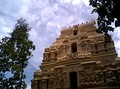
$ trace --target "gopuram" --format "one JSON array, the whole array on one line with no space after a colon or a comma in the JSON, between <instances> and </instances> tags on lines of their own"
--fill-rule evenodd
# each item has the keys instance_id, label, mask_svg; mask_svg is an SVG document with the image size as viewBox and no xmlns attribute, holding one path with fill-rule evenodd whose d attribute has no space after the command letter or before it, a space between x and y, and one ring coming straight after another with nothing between
<instances>
[{"instance_id":1,"label":"gopuram","mask_svg":"<svg viewBox=\"0 0 120 89\"><path fill-rule=\"evenodd\" d=\"M40 66L40 70L36 70L34 73L34 77L31 85L32 89L89 89L120 89L120 64L119 60L116 60L117 56L117 54L115 50L114 43L112 40L105 40L104 34L96 33L95 21L91 21L84 24L79 25L74 25L67 28L63 28L61 31L61 34L59 38L57 38L55 42L48 48L46 48L44 53L42 62Z\"/></svg>"}]
</instances>

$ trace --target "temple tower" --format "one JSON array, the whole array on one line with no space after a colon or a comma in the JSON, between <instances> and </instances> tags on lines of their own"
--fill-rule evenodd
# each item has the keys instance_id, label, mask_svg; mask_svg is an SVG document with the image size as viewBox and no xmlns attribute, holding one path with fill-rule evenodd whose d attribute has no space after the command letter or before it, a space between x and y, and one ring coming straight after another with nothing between
<instances>
[{"instance_id":1,"label":"temple tower","mask_svg":"<svg viewBox=\"0 0 120 89\"><path fill-rule=\"evenodd\" d=\"M105 43L105 38L103 34L97 33L96 32L95 22L93 21L91 21L91 22L79 25L74 25L70 27L62 29L60 37L56 39L56 40L50 47L45 49L45 51L43 55L43 60L40 66L40 70L35 71L34 75L34 79L32 81L32 89L81 89L82 87L97 86L103 84L103 82L108 82L107 80L107 76L104 75L108 73L104 71L108 69L115 69L117 68L115 66L119 63L115 61L115 59L117 56L117 54L115 50L114 43L111 39L111 41L106 41ZM118 81L120 77L118 75ZM113 76L111 78L115 76L113 74ZM115 72L118 73L118 72L119 71Z\"/></svg>"}]
</instances>

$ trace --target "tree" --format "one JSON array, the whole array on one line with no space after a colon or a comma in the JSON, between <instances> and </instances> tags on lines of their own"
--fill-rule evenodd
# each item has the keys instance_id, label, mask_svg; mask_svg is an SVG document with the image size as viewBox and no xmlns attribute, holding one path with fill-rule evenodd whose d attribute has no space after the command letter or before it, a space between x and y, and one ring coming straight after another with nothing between
<instances>
[{"instance_id":1,"label":"tree","mask_svg":"<svg viewBox=\"0 0 120 89\"><path fill-rule=\"evenodd\" d=\"M6 76L10 70L10 66L12 64L8 61L11 61L9 60L9 56L7 56L9 52L10 51L6 49L10 49L9 48L8 44L7 46L8 42L8 37L5 37L5 39L4 37L0 43L0 89L7 89L8 87L9 82L8 84L9 78L8 80Z\"/></svg>"},{"instance_id":2,"label":"tree","mask_svg":"<svg viewBox=\"0 0 120 89\"><path fill-rule=\"evenodd\" d=\"M119 11L120 5L120 1L118 0L88 0L90 1L90 5L93 5L91 6L95 8L93 9L92 14L94 12L98 13L98 16L97 21L98 27L97 32L104 33L106 35L108 35L108 31L114 31L114 29L111 25L113 22L115 24L115 28L116 27L120 26L120 9Z\"/></svg>"},{"instance_id":3,"label":"tree","mask_svg":"<svg viewBox=\"0 0 120 89\"><path fill-rule=\"evenodd\" d=\"M19 19L15 25L15 27L13 31L13 32L10 33L10 37L6 37L2 38L1 42L0 43L0 81L1 79L0 84L0 89L25 89L26 87L25 81L24 80L26 77L25 73L24 75L24 70L27 66L28 65L28 61L31 57L32 55L32 51L35 50L35 46L34 46L32 41L29 40L29 34L30 28L24 19L20 18L22 19Z\"/></svg>"}]
</instances>

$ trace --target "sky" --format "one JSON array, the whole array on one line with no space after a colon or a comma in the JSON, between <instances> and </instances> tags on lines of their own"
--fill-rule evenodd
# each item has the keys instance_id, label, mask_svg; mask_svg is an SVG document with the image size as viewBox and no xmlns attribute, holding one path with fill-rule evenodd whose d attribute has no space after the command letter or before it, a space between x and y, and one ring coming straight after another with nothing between
<instances>
[{"instance_id":1,"label":"sky","mask_svg":"<svg viewBox=\"0 0 120 89\"><path fill-rule=\"evenodd\" d=\"M0 0L0 39L5 36L7 36L10 31L11 33L13 29L17 19L22 18L26 19L26 20L31 28L30 35L30 40L32 40L33 41L35 46L36 46L36 50L33 53L33 57L29 60L29 64L25 71L26 71L27 78L26 81L28 85L27 89L31 89L31 79L32 81L34 71L39 69L39 66L41 62L42 62L44 49L50 46L55 40L55 39L59 37L61 29L64 27L73 26L71 25L85 23L96 19L97 18L97 14L91 14L91 12L93 8L89 6L89 0ZM119 57L120 55L120 32L119 30L120 28L116 28L114 32L112 33L110 33L115 43L116 50L118 54Z\"/></svg>"}]
</instances>

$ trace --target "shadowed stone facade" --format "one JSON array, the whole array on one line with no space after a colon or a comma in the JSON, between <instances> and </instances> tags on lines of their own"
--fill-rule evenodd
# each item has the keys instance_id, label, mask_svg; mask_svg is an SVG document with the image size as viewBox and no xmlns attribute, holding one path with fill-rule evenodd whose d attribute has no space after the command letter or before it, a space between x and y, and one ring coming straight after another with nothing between
<instances>
[{"instance_id":1,"label":"shadowed stone facade","mask_svg":"<svg viewBox=\"0 0 120 89\"><path fill-rule=\"evenodd\" d=\"M117 89L120 81L120 66L119 68L120 62L117 60L115 60L117 56L114 45L113 41L106 41L105 43L105 39L103 34L96 33L95 21L91 21L91 22L79 25L80 24L71 26L73 27L65 28L63 29L59 38L57 38L55 42L48 48L46 48L44 53L43 60L40 66L40 70L36 70L34 74L34 77L32 81L32 86L31 84L32 89L79 89L88 88L90 89L91 87L94 89L108 89L105 87L115 87L115 89Z\"/></svg>"}]
</instances>

